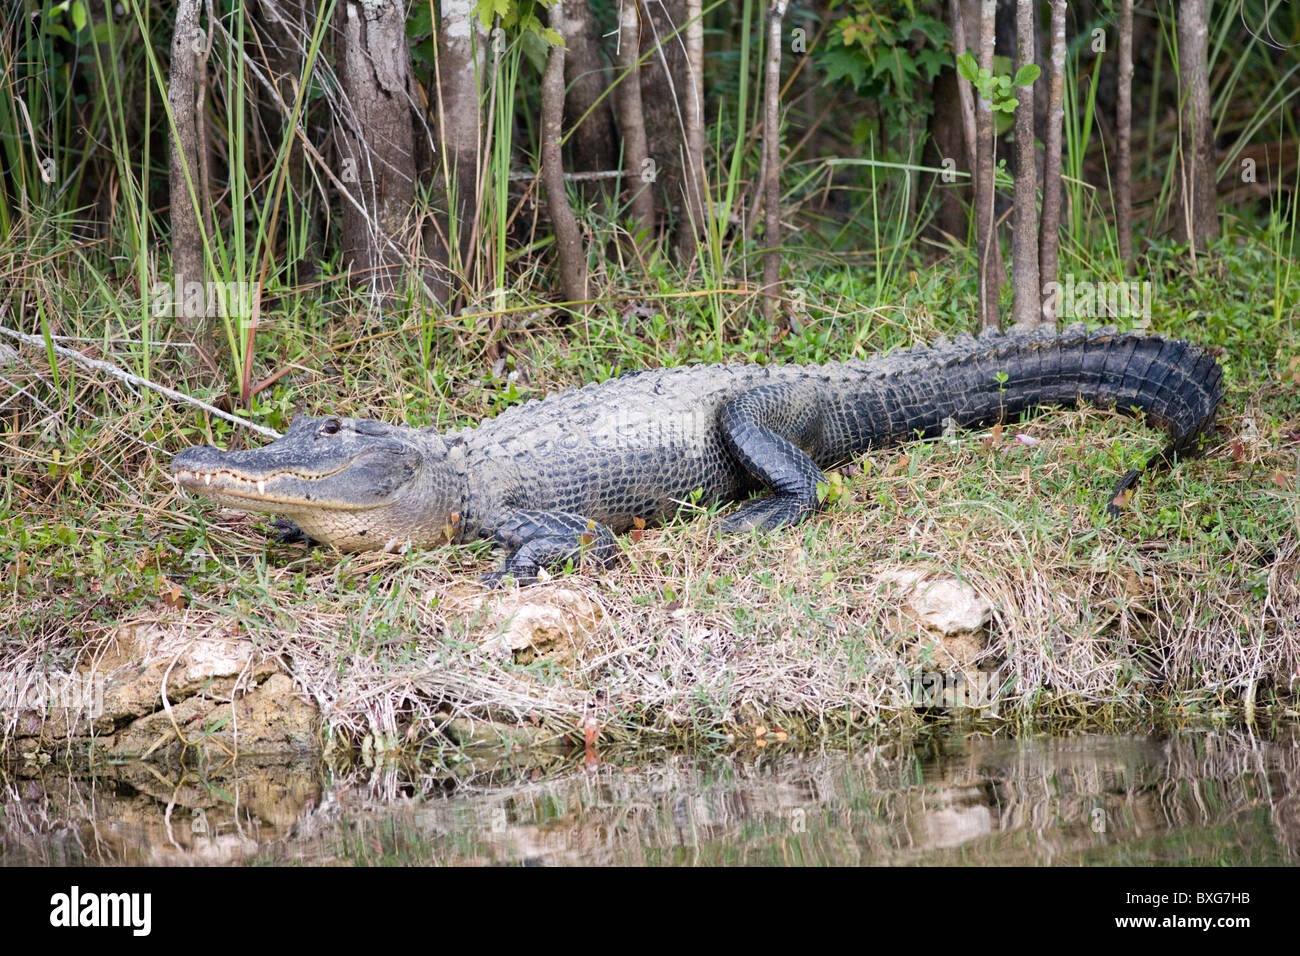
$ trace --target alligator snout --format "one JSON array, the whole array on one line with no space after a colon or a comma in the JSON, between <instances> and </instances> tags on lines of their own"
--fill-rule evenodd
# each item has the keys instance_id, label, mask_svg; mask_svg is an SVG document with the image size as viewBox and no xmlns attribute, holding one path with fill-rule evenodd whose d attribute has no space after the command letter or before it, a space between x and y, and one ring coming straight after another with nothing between
<instances>
[{"instance_id":1,"label":"alligator snout","mask_svg":"<svg viewBox=\"0 0 1300 956\"><path fill-rule=\"evenodd\" d=\"M220 466L223 453L214 446L206 445L189 447L174 457L171 466L171 472L174 476L183 471L202 471Z\"/></svg>"}]
</instances>

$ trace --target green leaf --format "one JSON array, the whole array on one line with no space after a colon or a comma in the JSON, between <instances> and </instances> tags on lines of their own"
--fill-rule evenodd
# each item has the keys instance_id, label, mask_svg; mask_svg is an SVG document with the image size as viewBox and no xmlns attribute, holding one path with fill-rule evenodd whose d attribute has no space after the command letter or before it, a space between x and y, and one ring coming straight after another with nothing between
<instances>
[{"instance_id":1,"label":"green leaf","mask_svg":"<svg viewBox=\"0 0 1300 956\"><path fill-rule=\"evenodd\" d=\"M919 71L926 81L930 81L934 79L948 62L947 56L940 50L932 48L926 48L918 52L915 59Z\"/></svg>"},{"instance_id":2,"label":"green leaf","mask_svg":"<svg viewBox=\"0 0 1300 956\"><path fill-rule=\"evenodd\" d=\"M1016 73L1013 82L1015 86L1028 86L1035 82L1041 73L1040 67L1036 64L1031 63L1023 66Z\"/></svg>"},{"instance_id":3,"label":"green leaf","mask_svg":"<svg viewBox=\"0 0 1300 956\"><path fill-rule=\"evenodd\" d=\"M76 0L71 6L71 15L75 31L80 31L86 26L88 18L84 4L80 0Z\"/></svg>"},{"instance_id":4,"label":"green leaf","mask_svg":"<svg viewBox=\"0 0 1300 956\"><path fill-rule=\"evenodd\" d=\"M413 7L406 24L406 30L408 37L415 37L433 33L432 12L431 7L427 4L418 4Z\"/></svg>"},{"instance_id":5,"label":"green leaf","mask_svg":"<svg viewBox=\"0 0 1300 956\"><path fill-rule=\"evenodd\" d=\"M493 25L493 21L496 16L500 16L504 22L509 19L516 12L512 0L478 0L477 11L480 21L483 27L490 30Z\"/></svg>"},{"instance_id":6,"label":"green leaf","mask_svg":"<svg viewBox=\"0 0 1300 956\"><path fill-rule=\"evenodd\" d=\"M963 78L971 82L975 82L977 77L978 69L977 60L969 53L962 53L957 59L957 67L959 75Z\"/></svg>"},{"instance_id":7,"label":"green leaf","mask_svg":"<svg viewBox=\"0 0 1300 956\"><path fill-rule=\"evenodd\" d=\"M430 68L434 65L436 53L436 42L434 37L430 36L418 43L411 46L411 54L414 61Z\"/></svg>"},{"instance_id":8,"label":"green leaf","mask_svg":"<svg viewBox=\"0 0 1300 956\"><path fill-rule=\"evenodd\" d=\"M826 82L830 83L843 78L850 79L856 91L861 87L865 79L866 62L862 55L842 47L835 47L828 50L819 57L819 64L826 73Z\"/></svg>"}]
</instances>

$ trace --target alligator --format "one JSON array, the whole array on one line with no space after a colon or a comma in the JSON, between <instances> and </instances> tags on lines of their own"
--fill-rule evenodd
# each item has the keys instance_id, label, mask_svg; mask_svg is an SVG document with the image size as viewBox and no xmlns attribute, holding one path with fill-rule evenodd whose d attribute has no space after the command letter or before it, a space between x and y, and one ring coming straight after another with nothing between
<instances>
[{"instance_id":1,"label":"alligator","mask_svg":"<svg viewBox=\"0 0 1300 956\"><path fill-rule=\"evenodd\" d=\"M720 520L722 531L740 532L796 524L822 507L824 472L880 445L941 435L949 426L982 427L1037 407L1086 403L1137 415L1168 432L1168 445L1119 479L1106 510L1115 515L1142 471L1196 453L1222 399L1222 369L1210 353L1188 342L1107 327L1089 333L1080 323L1061 332L967 334L873 357L823 365L728 364L639 370L518 405L476 426L445 434L368 419L297 416L281 439L255 449L224 452L210 446L191 447L174 457L171 474L181 488L235 509L285 515L307 538L345 550L398 550L488 538L507 552L501 568L482 577L487 584L534 582L543 569L586 559L607 567L617 555L615 532L661 520L687 503L710 505L767 490Z\"/></svg>"}]
</instances>

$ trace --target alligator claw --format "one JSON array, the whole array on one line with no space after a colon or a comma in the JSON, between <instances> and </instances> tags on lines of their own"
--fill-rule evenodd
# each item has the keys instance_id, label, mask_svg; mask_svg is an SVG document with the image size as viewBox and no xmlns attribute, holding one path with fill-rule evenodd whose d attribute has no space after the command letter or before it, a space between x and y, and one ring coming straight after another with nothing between
<instances>
[{"instance_id":1,"label":"alligator claw","mask_svg":"<svg viewBox=\"0 0 1300 956\"><path fill-rule=\"evenodd\" d=\"M505 586L507 581L512 581L516 584L521 586L538 582L538 576L520 575L515 572L502 569L480 574L478 578L479 582L490 589L496 589Z\"/></svg>"},{"instance_id":2,"label":"alligator claw","mask_svg":"<svg viewBox=\"0 0 1300 956\"><path fill-rule=\"evenodd\" d=\"M294 522L285 518L279 518L271 523L272 540L277 544L302 544L309 547L320 546L319 542L309 536Z\"/></svg>"}]
</instances>

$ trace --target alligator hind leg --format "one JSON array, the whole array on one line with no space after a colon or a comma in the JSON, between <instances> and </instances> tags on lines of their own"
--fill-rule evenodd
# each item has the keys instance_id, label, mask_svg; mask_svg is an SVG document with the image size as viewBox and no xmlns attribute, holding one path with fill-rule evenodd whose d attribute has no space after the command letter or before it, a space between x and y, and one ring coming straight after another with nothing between
<instances>
[{"instance_id":1,"label":"alligator hind leg","mask_svg":"<svg viewBox=\"0 0 1300 956\"><path fill-rule=\"evenodd\" d=\"M730 399L722 409L719 422L726 448L751 476L772 492L772 496L748 502L721 522L722 531L741 532L757 529L766 530L797 523L820 508L817 488L826 478L806 449L816 449L822 437L821 405L815 390L803 384L790 383L760 386Z\"/></svg>"},{"instance_id":2,"label":"alligator hind leg","mask_svg":"<svg viewBox=\"0 0 1300 956\"><path fill-rule=\"evenodd\" d=\"M484 523L483 532L507 551L507 557L501 569L481 575L480 580L491 587L499 586L508 575L521 584L537 582L539 569L571 561L576 564L584 558L595 560L602 567L610 566L618 552L616 541L610 529L603 524L572 512L519 510L511 509L494 514Z\"/></svg>"}]
</instances>

